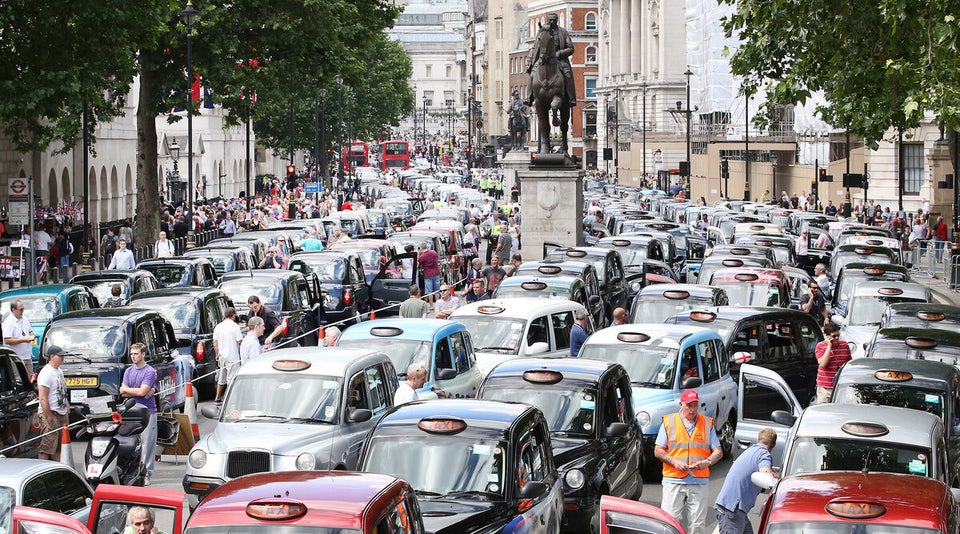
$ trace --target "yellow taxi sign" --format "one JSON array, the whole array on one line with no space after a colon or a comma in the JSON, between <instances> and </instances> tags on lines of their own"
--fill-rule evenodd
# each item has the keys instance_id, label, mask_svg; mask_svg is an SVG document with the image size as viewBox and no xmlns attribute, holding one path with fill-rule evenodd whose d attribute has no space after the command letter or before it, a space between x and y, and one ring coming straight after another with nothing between
<instances>
[{"instance_id":1,"label":"yellow taxi sign","mask_svg":"<svg viewBox=\"0 0 960 534\"><path fill-rule=\"evenodd\" d=\"M466 422L460 419L452 418L425 418L418 421L418 428L426 432L437 434L455 434L465 430L467 426Z\"/></svg>"},{"instance_id":2,"label":"yellow taxi sign","mask_svg":"<svg viewBox=\"0 0 960 534\"><path fill-rule=\"evenodd\" d=\"M886 510L882 504L874 502L856 501L835 501L827 504L825 508L828 513L835 516L850 519L866 519L875 518L885 514Z\"/></svg>"},{"instance_id":3,"label":"yellow taxi sign","mask_svg":"<svg viewBox=\"0 0 960 534\"><path fill-rule=\"evenodd\" d=\"M478 307L477 310L479 313L488 315L497 314L503 313L506 309L500 306L484 305Z\"/></svg>"},{"instance_id":4,"label":"yellow taxi sign","mask_svg":"<svg viewBox=\"0 0 960 534\"><path fill-rule=\"evenodd\" d=\"M882 381L893 382L902 382L911 380L913 377L911 373L903 371L887 370L879 370L874 373L875 378Z\"/></svg>"},{"instance_id":5,"label":"yellow taxi sign","mask_svg":"<svg viewBox=\"0 0 960 534\"><path fill-rule=\"evenodd\" d=\"M303 516L307 513L307 508L304 503L297 501L285 499L258 499L247 504L245 511L248 516L254 519L272 521L285 521L297 519Z\"/></svg>"},{"instance_id":6,"label":"yellow taxi sign","mask_svg":"<svg viewBox=\"0 0 960 534\"><path fill-rule=\"evenodd\" d=\"M928 338L909 337L904 340L904 342L907 346L916 349L931 349L935 348L939 345L936 340Z\"/></svg>"},{"instance_id":7,"label":"yellow taxi sign","mask_svg":"<svg viewBox=\"0 0 960 534\"><path fill-rule=\"evenodd\" d=\"M918 319L926 321L941 321L945 319L945 315L939 312L923 311L919 311L916 315Z\"/></svg>"},{"instance_id":8,"label":"yellow taxi sign","mask_svg":"<svg viewBox=\"0 0 960 534\"><path fill-rule=\"evenodd\" d=\"M563 379L563 375L559 371L549 370L530 370L524 372L522 376L524 380L531 383L546 384L554 384L559 382Z\"/></svg>"},{"instance_id":9,"label":"yellow taxi sign","mask_svg":"<svg viewBox=\"0 0 960 534\"><path fill-rule=\"evenodd\" d=\"M273 361L272 368L275 370L289 372L301 371L307 369L311 366L311 363L303 360L287 359Z\"/></svg>"}]
</instances>

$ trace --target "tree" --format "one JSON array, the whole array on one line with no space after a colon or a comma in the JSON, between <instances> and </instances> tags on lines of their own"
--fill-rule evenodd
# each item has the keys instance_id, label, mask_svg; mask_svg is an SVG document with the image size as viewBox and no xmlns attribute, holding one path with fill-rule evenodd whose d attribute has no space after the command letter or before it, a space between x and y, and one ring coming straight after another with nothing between
<instances>
[{"instance_id":1,"label":"tree","mask_svg":"<svg viewBox=\"0 0 960 534\"><path fill-rule=\"evenodd\" d=\"M960 29L948 3L932 0L910 0L870 2L837 2L833 0L814 0L799 2L788 0L720 0L738 8L724 23L727 35L739 37L740 44L731 57L732 73L744 76L744 92L766 91L768 112L777 105L806 102L816 92L822 91L827 102L816 110L824 120L840 128L847 128L874 148L890 128L902 130L918 126L929 111L951 129L960 128L960 53Z\"/></svg>"}]
</instances>

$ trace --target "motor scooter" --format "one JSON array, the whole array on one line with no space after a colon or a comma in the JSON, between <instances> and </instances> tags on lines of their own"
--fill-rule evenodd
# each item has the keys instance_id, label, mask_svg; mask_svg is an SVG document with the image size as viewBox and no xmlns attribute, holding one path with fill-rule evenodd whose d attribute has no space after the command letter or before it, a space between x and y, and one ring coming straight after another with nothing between
<instances>
[{"instance_id":1,"label":"motor scooter","mask_svg":"<svg viewBox=\"0 0 960 534\"><path fill-rule=\"evenodd\" d=\"M148 408L132 399L128 399L111 414L87 414L87 424L78 435L90 435L84 457L84 470L87 481L94 487L103 482L122 485L143 486L146 475L146 468L141 458L142 444L141 435L149 423L150 415Z\"/></svg>"}]
</instances>

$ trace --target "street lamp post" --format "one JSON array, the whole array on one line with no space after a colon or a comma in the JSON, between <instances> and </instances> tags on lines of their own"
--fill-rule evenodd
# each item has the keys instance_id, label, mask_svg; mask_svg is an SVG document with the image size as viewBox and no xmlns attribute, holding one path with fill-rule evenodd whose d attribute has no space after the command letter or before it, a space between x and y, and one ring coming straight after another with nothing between
<instances>
[{"instance_id":1,"label":"street lamp post","mask_svg":"<svg viewBox=\"0 0 960 534\"><path fill-rule=\"evenodd\" d=\"M338 184L343 181L343 171L344 167L342 157L343 159L343 151L344 147L343 142L343 121L342 117L343 109L343 79L342 75L338 74L335 77L338 87L338 155L339 153L337 175ZM331 185L332 193L335 188ZM338 211L339 209L339 202L338 204Z\"/></svg>"},{"instance_id":2,"label":"street lamp post","mask_svg":"<svg viewBox=\"0 0 960 534\"><path fill-rule=\"evenodd\" d=\"M167 175L167 184L168 200L175 204L182 200L179 195L175 194L176 184L179 184L180 178L178 166L178 162L181 148L177 142L176 138L174 138L171 144L168 148L173 160L173 171Z\"/></svg>"},{"instance_id":3,"label":"street lamp post","mask_svg":"<svg viewBox=\"0 0 960 534\"><path fill-rule=\"evenodd\" d=\"M645 180L647 175L647 158L646 135L647 128L646 113L646 98L649 85L646 83L641 84L642 94L642 154L643 152L642 161L643 170L642 173L642 179Z\"/></svg>"},{"instance_id":4,"label":"street lamp post","mask_svg":"<svg viewBox=\"0 0 960 534\"><path fill-rule=\"evenodd\" d=\"M188 242L192 242L194 231L193 202L193 123L192 116L193 112L192 95L193 76L192 55L192 34L193 24L198 11L192 4L192 0L188 0L186 6L180 13L186 27L187 35L187 56L186 60L187 68L187 109L188 149L188 165L187 206L186 213L189 231Z\"/></svg>"},{"instance_id":5,"label":"street lamp post","mask_svg":"<svg viewBox=\"0 0 960 534\"><path fill-rule=\"evenodd\" d=\"M320 180L326 188L327 185L328 169L328 163L326 156L326 133L325 106L327 94L326 88L322 88L320 91L320 102L321 106L320 113L320 152L319 156L320 168Z\"/></svg>"},{"instance_id":6,"label":"street lamp post","mask_svg":"<svg viewBox=\"0 0 960 534\"><path fill-rule=\"evenodd\" d=\"M423 101L423 111L422 109L423 117L423 145L427 151L428 156L429 154L429 150L427 142L427 106L428 102L426 96L424 96Z\"/></svg>"},{"instance_id":7,"label":"street lamp post","mask_svg":"<svg viewBox=\"0 0 960 534\"><path fill-rule=\"evenodd\" d=\"M691 150L691 99L690 78L693 74L689 67L684 74L686 77L686 153L687 169L686 184L685 188L686 192L685 198L690 198L691 175L692 171Z\"/></svg>"}]
</instances>

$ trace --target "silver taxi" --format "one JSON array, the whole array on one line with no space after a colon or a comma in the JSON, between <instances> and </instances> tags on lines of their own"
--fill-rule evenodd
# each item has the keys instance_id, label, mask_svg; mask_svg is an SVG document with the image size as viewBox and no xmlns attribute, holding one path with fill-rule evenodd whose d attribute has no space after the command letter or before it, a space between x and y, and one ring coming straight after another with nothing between
<instances>
[{"instance_id":1,"label":"silver taxi","mask_svg":"<svg viewBox=\"0 0 960 534\"><path fill-rule=\"evenodd\" d=\"M475 346L477 365L484 376L497 365L508 359L526 357L569 357L570 331L574 323L574 313L578 310L586 311L585 306L570 300L549 300L527 297L523 298L495 299L482 301L462 306L451 315L450 320L462 323L472 335ZM587 334L593 333L593 325L588 316Z\"/></svg>"},{"instance_id":2,"label":"silver taxi","mask_svg":"<svg viewBox=\"0 0 960 534\"><path fill-rule=\"evenodd\" d=\"M933 294L929 288L919 283L878 281L859 283L850 294L846 315L833 315L830 320L841 327L841 339L849 343L852 357L861 357L865 355L865 350L876 333L887 306L896 303L929 303L933 301Z\"/></svg>"},{"instance_id":3,"label":"silver taxi","mask_svg":"<svg viewBox=\"0 0 960 534\"><path fill-rule=\"evenodd\" d=\"M227 392L222 409L209 406L202 410L203 415L220 421L212 432L198 441L189 454L182 485L187 493L201 498L227 481L250 473L301 470L355 469L364 437L393 405L393 398L399 382L389 356L374 350L333 348L296 348L276 350L244 363Z\"/></svg>"}]
</instances>

